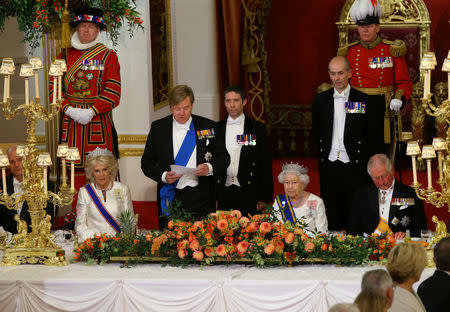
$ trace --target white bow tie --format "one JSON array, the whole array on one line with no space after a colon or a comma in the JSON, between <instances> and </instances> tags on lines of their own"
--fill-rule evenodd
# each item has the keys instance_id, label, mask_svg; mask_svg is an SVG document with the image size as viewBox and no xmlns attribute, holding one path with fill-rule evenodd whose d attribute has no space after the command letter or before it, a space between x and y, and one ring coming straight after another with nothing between
<instances>
[{"instance_id":1,"label":"white bow tie","mask_svg":"<svg viewBox=\"0 0 450 312\"><path fill-rule=\"evenodd\" d=\"M237 119L233 120L234 119L229 119L227 122L228 125L239 125L241 124L241 120Z\"/></svg>"},{"instance_id":2,"label":"white bow tie","mask_svg":"<svg viewBox=\"0 0 450 312\"><path fill-rule=\"evenodd\" d=\"M345 101L346 97L344 93L340 94L337 94L337 93L333 95L334 99L344 99Z\"/></svg>"}]
</instances>

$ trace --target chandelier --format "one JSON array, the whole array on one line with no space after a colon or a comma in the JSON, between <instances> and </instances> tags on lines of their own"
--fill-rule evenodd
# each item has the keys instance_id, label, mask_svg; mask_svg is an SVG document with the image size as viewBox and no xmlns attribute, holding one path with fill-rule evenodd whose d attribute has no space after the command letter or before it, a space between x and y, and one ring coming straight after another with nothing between
<instances>
[{"instance_id":1,"label":"chandelier","mask_svg":"<svg viewBox=\"0 0 450 312\"><path fill-rule=\"evenodd\" d=\"M5 117L8 121L13 118L21 111L26 118L26 131L27 135L26 144L17 146L16 155L23 159L23 193L16 193L8 195L6 187L6 169L9 165L8 157L0 151L0 167L2 171L3 187L0 197L0 204L4 205L9 209L18 209L22 203L27 202L31 219L31 232L29 232L26 222L16 215L18 233L14 235L5 250L5 254L2 260L2 265L16 265L28 263L41 263L47 265L66 265L64 250L54 242L55 236L50 232L51 226L51 216L46 214L45 208L50 201L56 206L71 205L75 193L74 182L74 165L76 160L80 159L80 154L76 148L70 148L66 145L58 145L57 156L62 159L63 179L61 188L57 193L47 190L48 173L47 168L53 163L48 152L40 152L36 147L37 141L35 133L38 120L49 121L58 114L62 101L62 77L67 68L64 60L56 60L50 65L49 76L53 77L54 84L52 101L49 105L48 111L40 102L38 74L43 65L39 57L30 57L30 63L20 65L20 76L24 78L25 88L25 102L14 109L11 108L10 85L11 76L15 73L15 66L12 58L3 58L0 70L0 74L4 76L4 88L2 106ZM71 162L71 180L69 188L66 178L66 160ZM35 91L35 99L30 101L30 77L34 77Z\"/></svg>"}]
</instances>

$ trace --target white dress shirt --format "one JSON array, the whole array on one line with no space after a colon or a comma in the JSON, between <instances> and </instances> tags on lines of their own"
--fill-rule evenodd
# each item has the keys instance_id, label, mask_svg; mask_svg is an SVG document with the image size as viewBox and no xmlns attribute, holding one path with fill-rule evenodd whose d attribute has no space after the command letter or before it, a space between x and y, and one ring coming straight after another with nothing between
<instances>
[{"instance_id":1,"label":"white dress shirt","mask_svg":"<svg viewBox=\"0 0 450 312\"><path fill-rule=\"evenodd\" d=\"M395 179L394 179L391 186L386 190L384 190L378 189L379 199L379 216L381 217L388 222L389 222L389 217L390 207L392 199L395 181ZM381 232L377 230L376 229L374 233L381 234ZM384 198L384 203L382 203L382 198Z\"/></svg>"},{"instance_id":2,"label":"white dress shirt","mask_svg":"<svg viewBox=\"0 0 450 312\"><path fill-rule=\"evenodd\" d=\"M23 182L19 182L14 176L13 178L13 183L14 193L16 193L23 194L24 192L23 186ZM18 204L18 208L16 211L16 212L20 217L21 209L22 211L23 202L19 202Z\"/></svg>"},{"instance_id":3,"label":"white dress shirt","mask_svg":"<svg viewBox=\"0 0 450 312\"><path fill-rule=\"evenodd\" d=\"M75 224L75 228L79 243L82 242L88 238L92 237L96 234L100 234L105 233L109 235L114 235L117 233L113 227L107 222L94 203L84 185L79 191L77 205L76 209L77 213ZM118 218L121 213L128 210L134 215L130 191L127 185L114 181L112 185L106 191L106 202L104 198L102 191L96 188L94 183L90 184L99 199L107 210L116 220L118 223Z\"/></svg>"},{"instance_id":4,"label":"white dress shirt","mask_svg":"<svg viewBox=\"0 0 450 312\"><path fill-rule=\"evenodd\" d=\"M328 158L330 161L334 161L339 160L344 163L351 162L346 151L344 143L344 135L346 115L345 110L345 104L348 100L349 95L350 91L350 85L348 85L346 89L344 89L340 94L334 87L334 105L333 128L331 149Z\"/></svg>"},{"instance_id":5,"label":"white dress shirt","mask_svg":"<svg viewBox=\"0 0 450 312\"><path fill-rule=\"evenodd\" d=\"M237 143L237 135L240 135L244 133L245 114L241 114L240 116L233 120L229 115L228 117L226 127L226 138L225 136L226 144L226 148L230 156L230 164L227 169L227 176L225 186L235 185L241 187L237 177L238 172L239 168L239 163L242 145Z\"/></svg>"}]
</instances>

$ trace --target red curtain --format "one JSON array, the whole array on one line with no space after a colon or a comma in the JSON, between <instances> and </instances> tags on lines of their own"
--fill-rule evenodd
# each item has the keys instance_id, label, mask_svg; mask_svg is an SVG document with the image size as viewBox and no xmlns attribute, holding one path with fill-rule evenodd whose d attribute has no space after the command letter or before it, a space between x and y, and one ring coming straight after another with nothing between
<instances>
[{"instance_id":1,"label":"red curtain","mask_svg":"<svg viewBox=\"0 0 450 312\"><path fill-rule=\"evenodd\" d=\"M242 22L242 9L241 0L216 0L217 29L219 62L219 86L221 99L220 114L221 119L226 117L227 115L224 105L223 92L226 87L232 84L242 84L242 75L240 63L241 63Z\"/></svg>"}]
</instances>

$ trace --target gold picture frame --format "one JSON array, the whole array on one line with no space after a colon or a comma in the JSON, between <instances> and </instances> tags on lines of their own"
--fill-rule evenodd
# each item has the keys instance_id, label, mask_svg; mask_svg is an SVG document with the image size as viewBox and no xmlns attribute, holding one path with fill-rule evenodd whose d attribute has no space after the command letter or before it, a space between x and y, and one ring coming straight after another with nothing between
<instances>
[{"instance_id":1,"label":"gold picture frame","mask_svg":"<svg viewBox=\"0 0 450 312\"><path fill-rule=\"evenodd\" d=\"M153 105L155 111L164 107L168 104L167 100L168 92L173 86L173 70L172 47L171 7L171 0L149 0L150 8L150 24L152 71L153 101Z\"/></svg>"}]
</instances>

